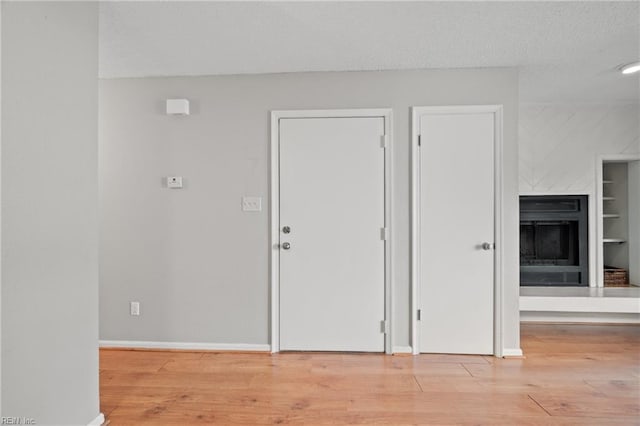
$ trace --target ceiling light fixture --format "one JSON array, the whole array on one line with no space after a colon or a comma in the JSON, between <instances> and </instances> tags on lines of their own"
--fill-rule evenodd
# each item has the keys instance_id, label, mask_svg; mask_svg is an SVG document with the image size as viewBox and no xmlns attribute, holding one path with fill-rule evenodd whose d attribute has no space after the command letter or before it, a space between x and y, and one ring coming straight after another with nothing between
<instances>
[{"instance_id":1,"label":"ceiling light fixture","mask_svg":"<svg viewBox=\"0 0 640 426\"><path fill-rule=\"evenodd\" d=\"M635 62L622 66L621 69L622 74L632 74L640 71L640 62Z\"/></svg>"}]
</instances>

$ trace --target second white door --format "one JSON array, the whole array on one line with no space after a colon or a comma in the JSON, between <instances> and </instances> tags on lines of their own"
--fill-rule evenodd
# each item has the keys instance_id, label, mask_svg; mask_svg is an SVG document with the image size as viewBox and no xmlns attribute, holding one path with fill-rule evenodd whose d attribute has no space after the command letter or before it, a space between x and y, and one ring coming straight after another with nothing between
<instances>
[{"instance_id":1,"label":"second white door","mask_svg":"<svg viewBox=\"0 0 640 426\"><path fill-rule=\"evenodd\" d=\"M420 166L420 202L419 207L420 233L418 242L420 246L420 292L419 307L421 311L419 346L419 352L475 354L494 354L494 166L495 116L494 112L473 112L461 107L460 112L445 113L429 112L417 114L421 144L418 149Z\"/></svg>"},{"instance_id":2,"label":"second white door","mask_svg":"<svg viewBox=\"0 0 640 426\"><path fill-rule=\"evenodd\" d=\"M279 123L280 263L279 294L280 350L344 351L383 352L385 347L385 336L380 326L385 317L385 245L380 232L385 225L385 154L380 142L385 132L385 117L358 117L320 118L280 118Z\"/></svg>"}]
</instances>

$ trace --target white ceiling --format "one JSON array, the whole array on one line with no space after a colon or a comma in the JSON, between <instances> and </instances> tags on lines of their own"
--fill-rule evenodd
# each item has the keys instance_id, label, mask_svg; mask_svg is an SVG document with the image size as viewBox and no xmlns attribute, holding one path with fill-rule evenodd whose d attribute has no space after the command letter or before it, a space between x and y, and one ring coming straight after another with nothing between
<instances>
[{"instance_id":1,"label":"white ceiling","mask_svg":"<svg viewBox=\"0 0 640 426\"><path fill-rule=\"evenodd\" d=\"M585 102L638 101L640 92L640 76L622 76L615 68L622 64L640 60L640 2L526 2L163 2L102 2L100 8L100 73L102 78L319 71L375 70L430 68L518 66L520 70L520 95L523 102Z\"/></svg>"}]
</instances>

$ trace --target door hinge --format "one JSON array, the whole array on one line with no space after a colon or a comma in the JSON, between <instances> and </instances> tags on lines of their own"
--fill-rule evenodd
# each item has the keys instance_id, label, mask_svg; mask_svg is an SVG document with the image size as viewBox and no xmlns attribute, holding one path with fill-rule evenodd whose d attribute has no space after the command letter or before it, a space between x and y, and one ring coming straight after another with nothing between
<instances>
[{"instance_id":1,"label":"door hinge","mask_svg":"<svg viewBox=\"0 0 640 426\"><path fill-rule=\"evenodd\" d=\"M381 149L382 148L387 148L388 146L388 136L386 135L381 135L380 140Z\"/></svg>"},{"instance_id":2,"label":"door hinge","mask_svg":"<svg viewBox=\"0 0 640 426\"><path fill-rule=\"evenodd\" d=\"M389 325L388 321L384 320L383 319L380 323L380 327L381 333L388 334L389 332Z\"/></svg>"},{"instance_id":3,"label":"door hinge","mask_svg":"<svg viewBox=\"0 0 640 426\"><path fill-rule=\"evenodd\" d=\"M421 146L421 135L418 135L418 146Z\"/></svg>"},{"instance_id":4,"label":"door hinge","mask_svg":"<svg viewBox=\"0 0 640 426\"><path fill-rule=\"evenodd\" d=\"M381 240L386 241L388 238L388 229L385 227L381 228L380 229L380 236Z\"/></svg>"},{"instance_id":5,"label":"door hinge","mask_svg":"<svg viewBox=\"0 0 640 426\"><path fill-rule=\"evenodd\" d=\"M420 321L421 321L421 309L418 309L417 312L417 320Z\"/></svg>"}]
</instances>

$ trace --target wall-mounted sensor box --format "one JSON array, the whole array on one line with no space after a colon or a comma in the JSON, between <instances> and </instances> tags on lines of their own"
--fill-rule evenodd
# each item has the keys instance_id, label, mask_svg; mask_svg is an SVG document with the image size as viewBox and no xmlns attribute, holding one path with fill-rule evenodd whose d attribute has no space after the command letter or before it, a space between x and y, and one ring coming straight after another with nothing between
<instances>
[{"instance_id":1,"label":"wall-mounted sensor box","mask_svg":"<svg viewBox=\"0 0 640 426\"><path fill-rule=\"evenodd\" d=\"M190 115L189 100L185 99L166 99L166 115Z\"/></svg>"},{"instance_id":2,"label":"wall-mounted sensor box","mask_svg":"<svg viewBox=\"0 0 640 426\"><path fill-rule=\"evenodd\" d=\"M246 197L242 197L242 211L249 212L258 212L262 211L262 207L261 203L262 199L261 197L250 197L244 196Z\"/></svg>"},{"instance_id":3,"label":"wall-mounted sensor box","mask_svg":"<svg viewBox=\"0 0 640 426\"><path fill-rule=\"evenodd\" d=\"M183 187L182 178L183 177L177 176L169 176L165 179L167 179L167 187L171 189L178 189Z\"/></svg>"}]
</instances>

